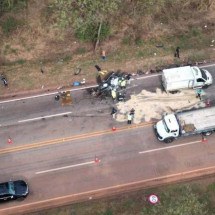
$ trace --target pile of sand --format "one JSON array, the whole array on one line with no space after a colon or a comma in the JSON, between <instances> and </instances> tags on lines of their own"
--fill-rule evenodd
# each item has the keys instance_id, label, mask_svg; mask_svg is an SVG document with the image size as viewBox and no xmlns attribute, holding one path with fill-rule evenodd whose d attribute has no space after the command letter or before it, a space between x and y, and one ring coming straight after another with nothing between
<instances>
[{"instance_id":1,"label":"pile of sand","mask_svg":"<svg viewBox=\"0 0 215 215\"><path fill-rule=\"evenodd\" d=\"M116 120L121 122L127 120L127 115L133 107L135 111L134 123L138 124L142 121L149 121L152 119L160 119L164 113L170 113L174 112L178 110L182 110L191 108L196 107L203 107L205 104L198 99L194 90L183 90L182 92L175 94L167 94L166 92L162 92L161 89L156 89L156 93L154 93L144 90L139 94L135 95L131 95L131 99L125 102L118 103L117 106L118 111L117 113Z\"/></svg>"}]
</instances>

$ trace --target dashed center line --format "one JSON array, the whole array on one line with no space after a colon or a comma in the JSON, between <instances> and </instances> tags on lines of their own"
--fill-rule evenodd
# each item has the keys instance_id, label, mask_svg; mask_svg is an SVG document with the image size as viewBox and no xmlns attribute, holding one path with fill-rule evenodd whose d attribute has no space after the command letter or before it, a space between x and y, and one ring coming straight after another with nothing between
<instances>
[{"instance_id":1,"label":"dashed center line","mask_svg":"<svg viewBox=\"0 0 215 215\"><path fill-rule=\"evenodd\" d=\"M66 166L57 168L41 171L34 173L37 174L41 174L51 172L62 170L76 167L88 165L93 164L96 162L94 161L90 161L88 162L82 163Z\"/></svg>"}]
</instances>

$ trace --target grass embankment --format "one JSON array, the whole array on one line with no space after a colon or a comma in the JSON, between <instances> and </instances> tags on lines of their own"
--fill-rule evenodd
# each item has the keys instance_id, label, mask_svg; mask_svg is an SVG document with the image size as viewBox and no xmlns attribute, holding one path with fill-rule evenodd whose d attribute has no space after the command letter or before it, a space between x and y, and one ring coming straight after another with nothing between
<instances>
[{"instance_id":1,"label":"grass embankment","mask_svg":"<svg viewBox=\"0 0 215 215\"><path fill-rule=\"evenodd\" d=\"M163 214L168 215L179 215L183 214L190 215L211 215L215 214L215 186L214 177L212 177L182 184L165 186L166 187L154 188L130 193L106 199L98 200L89 200L88 202L75 204L68 206L63 207L49 210L41 212L33 213L30 215L159 215ZM155 205L150 204L147 199L150 194L155 194L159 196L160 202Z\"/></svg>"},{"instance_id":2,"label":"grass embankment","mask_svg":"<svg viewBox=\"0 0 215 215\"><path fill-rule=\"evenodd\" d=\"M80 81L84 78L90 83L95 82L96 69L94 67L95 63L99 65L103 68L109 70L115 70L120 69L127 72L136 73L137 69L146 72L157 67L175 63L178 64L182 64L188 62L192 63L206 60L207 62L215 58L215 52L210 45L212 35L204 34L204 31L198 31L198 35L194 35L193 31L182 37L182 36L171 38L161 38L158 40L151 40L141 41L136 45L123 44L119 49L111 51L107 53L107 62L101 62L99 53L95 53L91 52L82 54L78 54L78 53L60 57L50 61L45 59L40 61L34 60L26 61L28 60L21 59L8 63L1 67L5 74L6 74L9 81L9 89L5 89L1 87L2 94L10 92L14 92L37 89L55 89L60 86L70 87L74 81ZM175 59L173 56L175 44L181 48L181 59ZM82 71L79 76L75 76L74 73L77 67L81 67ZM43 69L44 73L41 73L41 68ZM155 47L160 45L163 47Z\"/></svg>"},{"instance_id":3,"label":"grass embankment","mask_svg":"<svg viewBox=\"0 0 215 215\"><path fill-rule=\"evenodd\" d=\"M208 60L213 60L215 57L214 44L214 15L213 11L214 3L207 4L199 0L195 4L191 1L184 1L175 0L174 3L168 0L162 1L151 1L150 4L141 0L136 1L131 4L126 1L122 1L116 13L109 18L110 34L108 38L101 42L99 49L105 49L107 53L107 62L101 62L100 57L100 50L94 53L92 43L78 40L74 35L72 22L66 29L61 29L57 27L57 11L53 5L55 1L51 0L32 1L20 0L15 2L20 2L13 10L9 10L1 16L0 25L1 45L0 62L0 70L7 76L9 83L9 90L0 85L0 91L1 95L22 91L55 89L60 86L70 87L74 81L80 81L85 77L87 82L95 82L95 70L94 65L97 64L103 68L109 70L115 70L119 69L129 72L135 72L140 69L145 72L156 67L174 63L192 62ZM173 54L178 45L181 49L181 59L174 59ZM73 74L77 67L83 68L81 74L77 76ZM45 72L41 73L41 68Z\"/></svg>"}]
</instances>

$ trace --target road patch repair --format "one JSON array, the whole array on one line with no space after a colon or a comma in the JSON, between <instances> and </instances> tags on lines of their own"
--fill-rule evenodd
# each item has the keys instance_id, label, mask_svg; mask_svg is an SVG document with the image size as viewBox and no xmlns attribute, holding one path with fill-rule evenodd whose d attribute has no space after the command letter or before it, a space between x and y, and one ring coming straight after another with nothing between
<instances>
[{"instance_id":1,"label":"road patch repair","mask_svg":"<svg viewBox=\"0 0 215 215\"><path fill-rule=\"evenodd\" d=\"M196 98L196 94L195 90L184 90L178 93L173 94L165 92L158 88L157 87L156 92L152 92L143 90L138 94L134 95L131 95L131 98L125 102L120 102L116 105L118 110L116 117L116 121L123 122L127 120L127 115L132 108L136 109L135 110L135 114L133 122L138 125L143 120L147 122L153 119L161 119L164 113L172 113L178 111L195 108L205 107L205 103L198 98Z\"/></svg>"}]
</instances>

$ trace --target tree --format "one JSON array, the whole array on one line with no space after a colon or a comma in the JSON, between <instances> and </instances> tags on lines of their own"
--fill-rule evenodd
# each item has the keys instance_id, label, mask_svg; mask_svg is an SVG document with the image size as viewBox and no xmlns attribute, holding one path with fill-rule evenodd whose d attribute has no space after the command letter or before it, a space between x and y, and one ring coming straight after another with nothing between
<instances>
[{"instance_id":1,"label":"tree","mask_svg":"<svg viewBox=\"0 0 215 215\"><path fill-rule=\"evenodd\" d=\"M0 10L1 16L3 12L6 12L11 10L18 5L26 6L26 4L27 0L0 0Z\"/></svg>"},{"instance_id":2,"label":"tree","mask_svg":"<svg viewBox=\"0 0 215 215\"><path fill-rule=\"evenodd\" d=\"M74 29L77 37L83 40L89 40L95 43L95 50L98 45L100 40L100 39L104 39L110 32L108 28L110 23L109 22L110 17L117 11L120 4L122 0L107 0L103 1L99 0L56 0L54 5L58 10L58 22L61 27L67 27L71 25ZM101 36L103 32L103 37Z\"/></svg>"}]
</instances>

